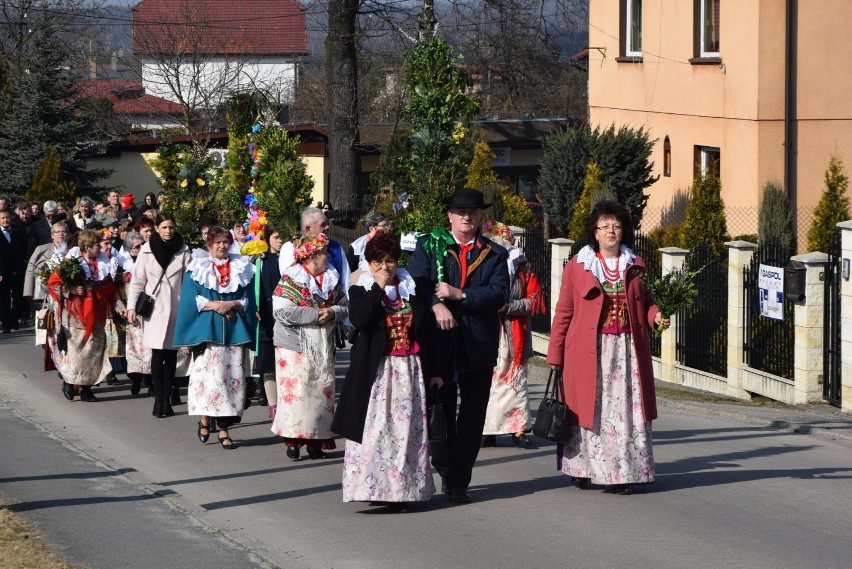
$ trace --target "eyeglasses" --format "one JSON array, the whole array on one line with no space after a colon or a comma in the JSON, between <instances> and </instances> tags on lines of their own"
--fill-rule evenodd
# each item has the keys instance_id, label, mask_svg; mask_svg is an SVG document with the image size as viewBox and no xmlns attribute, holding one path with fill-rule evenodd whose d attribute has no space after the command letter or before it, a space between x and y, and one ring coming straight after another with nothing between
<instances>
[{"instance_id":1,"label":"eyeglasses","mask_svg":"<svg viewBox=\"0 0 852 569\"><path fill-rule=\"evenodd\" d=\"M370 261L370 265L375 266L373 267L379 268L383 266L387 268L397 265L398 261L396 260L374 260Z\"/></svg>"},{"instance_id":2,"label":"eyeglasses","mask_svg":"<svg viewBox=\"0 0 852 569\"><path fill-rule=\"evenodd\" d=\"M621 225L605 225L603 226L599 226L595 228L598 230L602 230L600 231L608 232L611 230L615 232L621 231L623 229Z\"/></svg>"}]
</instances>

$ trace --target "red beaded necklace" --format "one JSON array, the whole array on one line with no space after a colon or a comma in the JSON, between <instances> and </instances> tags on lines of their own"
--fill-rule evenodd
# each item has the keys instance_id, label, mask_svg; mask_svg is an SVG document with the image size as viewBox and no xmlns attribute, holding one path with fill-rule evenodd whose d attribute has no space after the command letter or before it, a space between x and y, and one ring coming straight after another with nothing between
<instances>
[{"instance_id":1,"label":"red beaded necklace","mask_svg":"<svg viewBox=\"0 0 852 569\"><path fill-rule=\"evenodd\" d=\"M314 275L311 271L306 264L302 263L302 266L306 272L310 275L318 287L322 290L322 286L324 281L324 277L325 273L321 273L318 275Z\"/></svg>"},{"instance_id":2,"label":"red beaded necklace","mask_svg":"<svg viewBox=\"0 0 852 569\"><path fill-rule=\"evenodd\" d=\"M396 275L394 278L394 285L396 296L396 300L394 301L391 300L386 292L383 295L383 303L390 311L396 312L400 310L404 305L404 301L401 297L399 293L399 279Z\"/></svg>"},{"instance_id":3,"label":"red beaded necklace","mask_svg":"<svg viewBox=\"0 0 852 569\"><path fill-rule=\"evenodd\" d=\"M616 261L616 265L615 269L610 269L607 264L606 261L600 252L598 252L597 256L601 264L604 276L607 281L611 283L615 283L619 281L621 277L620 274L619 267L618 269L619 261L617 257Z\"/></svg>"},{"instance_id":4,"label":"red beaded necklace","mask_svg":"<svg viewBox=\"0 0 852 569\"><path fill-rule=\"evenodd\" d=\"M98 280L99 275L97 259L93 260L85 259L88 265L90 270L91 280L96 281Z\"/></svg>"},{"instance_id":5,"label":"red beaded necklace","mask_svg":"<svg viewBox=\"0 0 852 569\"><path fill-rule=\"evenodd\" d=\"M216 276L217 282L220 287L227 287L229 284L231 279L230 276L231 271L230 260L228 260L221 265L216 264L215 262L211 260Z\"/></svg>"}]
</instances>

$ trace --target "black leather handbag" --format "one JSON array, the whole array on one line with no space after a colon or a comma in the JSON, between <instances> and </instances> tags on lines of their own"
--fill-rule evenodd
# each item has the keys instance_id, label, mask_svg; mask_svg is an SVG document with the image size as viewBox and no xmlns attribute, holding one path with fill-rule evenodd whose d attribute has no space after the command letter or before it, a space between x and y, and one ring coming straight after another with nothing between
<instances>
[{"instance_id":1,"label":"black leather handbag","mask_svg":"<svg viewBox=\"0 0 852 569\"><path fill-rule=\"evenodd\" d=\"M447 429L440 400L439 389L438 385L431 385L427 399L427 415L428 443L434 443L446 441L447 435Z\"/></svg>"},{"instance_id":2,"label":"black leather handbag","mask_svg":"<svg viewBox=\"0 0 852 569\"><path fill-rule=\"evenodd\" d=\"M154 296L148 295L144 290L140 292L136 302L135 309L138 316L144 318L148 318L152 316L154 307ZM157 283L152 293L156 294L162 282L165 272L164 271Z\"/></svg>"},{"instance_id":3,"label":"black leather handbag","mask_svg":"<svg viewBox=\"0 0 852 569\"><path fill-rule=\"evenodd\" d=\"M533 435L555 442L561 442L566 440L568 434L567 413L568 409L565 401L561 374L557 374L556 370L551 370L545 392L537 413L533 429ZM553 383L553 388L551 391L551 383Z\"/></svg>"}]
</instances>

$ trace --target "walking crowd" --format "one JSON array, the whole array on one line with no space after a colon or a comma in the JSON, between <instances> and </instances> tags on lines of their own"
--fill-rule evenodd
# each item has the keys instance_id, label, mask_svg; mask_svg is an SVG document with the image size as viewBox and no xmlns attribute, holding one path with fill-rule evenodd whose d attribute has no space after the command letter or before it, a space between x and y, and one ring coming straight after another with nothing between
<instances>
[{"instance_id":1,"label":"walking crowd","mask_svg":"<svg viewBox=\"0 0 852 569\"><path fill-rule=\"evenodd\" d=\"M185 243L170 212L160 209L153 193L137 208L134 197L111 190L104 204L82 197L74 212L55 202L11 204L0 196L0 322L4 335L34 322L37 344L44 346L45 371L57 369L66 399L97 402L94 386L119 383L116 374L126 373L131 395L153 398L152 416L164 418L174 415L186 385L187 414L198 417L195 436L205 444L214 433L222 449L238 448L230 432L254 399L268 407L271 431L282 439L291 460L327 458L338 434L345 439L342 480L343 499L400 509L429 500L436 491L432 470L440 474L441 490L453 504L469 503L472 472L480 447L496 446L498 435L507 435L517 448L533 446L527 379L532 347L529 317L546 312L542 290L534 271L508 226L486 217L488 205L479 190L457 190L446 204L448 226L420 236L406 269L399 266L402 248L387 216L373 211L363 220L367 232L346 249L329 237L329 221L322 208L308 208L302 212L299 235L292 237L267 224L264 228L266 252L251 257L240 254L247 227L237 214L224 226L204 217L200 223L201 243ZM587 223L588 243L566 266L546 359L561 385L568 408L569 437L557 444L558 466L579 489L595 483L618 495L654 480L651 421L657 417L648 333L651 326L668 327L643 282L644 262L629 249L633 237L628 211L611 201L596 204ZM338 397L335 382L335 354L351 343L350 363ZM446 430L443 440L430 439L426 406L439 407Z\"/></svg>"}]
</instances>

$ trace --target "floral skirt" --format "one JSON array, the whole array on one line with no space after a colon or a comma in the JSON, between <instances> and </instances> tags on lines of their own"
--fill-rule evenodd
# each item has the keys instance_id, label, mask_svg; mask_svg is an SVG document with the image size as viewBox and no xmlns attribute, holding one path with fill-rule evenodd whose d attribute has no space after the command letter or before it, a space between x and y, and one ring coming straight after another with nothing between
<instances>
[{"instance_id":1,"label":"floral skirt","mask_svg":"<svg viewBox=\"0 0 852 569\"><path fill-rule=\"evenodd\" d=\"M530 413L527 382L528 366L526 362L514 369L501 369L499 361L493 376L483 433L487 435L511 434L526 432L530 427Z\"/></svg>"},{"instance_id":2,"label":"floral skirt","mask_svg":"<svg viewBox=\"0 0 852 569\"><path fill-rule=\"evenodd\" d=\"M343 476L343 498L345 502L362 501L412 502L429 500L435 491L430 464L426 420L425 386L418 355L385 357L381 362L370 396L363 436L361 444L351 441L346 442Z\"/></svg>"},{"instance_id":3,"label":"floral skirt","mask_svg":"<svg viewBox=\"0 0 852 569\"><path fill-rule=\"evenodd\" d=\"M593 429L589 430L581 427L572 427L567 442L558 445L558 467L564 473L572 477L589 478L595 484L606 485L654 482L655 476L651 423L645 419L642 401L642 391L635 351L631 335L625 334L601 334L599 338L599 350L600 358L597 377L596 422Z\"/></svg>"},{"instance_id":4,"label":"floral skirt","mask_svg":"<svg viewBox=\"0 0 852 569\"><path fill-rule=\"evenodd\" d=\"M106 351L106 339L103 326L95 328L90 336L84 340L85 330L80 327L66 327L67 339L67 351L63 352L58 349L55 334L49 335L48 344L51 350L55 366L65 382L76 385L91 386L101 383L112 369Z\"/></svg>"},{"instance_id":5,"label":"floral skirt","mask_svg":"<svg viewBox=\"0 0 852 569\"><path fill-rule=\"evenodd\" d=\"M278 393L278 402L276 414L271 428L272 432L287 439L287 442L328 441L322 448L335 448L332 439L331 425L334 412L335 380L333 353L329 350L324 370L316 369L306 353L275 347L276 378Z\"/></svg>"},{"instance_id":6,"label":"floral skirt","mask_svg":"<svg viewBox=\"0 0 852 569\"><path fill-rule=\"evenodd\" d=\"M127 363L127 373L151 374L151 351L143 345L143 330L142 326L136 326L128 323L126 330L126 335L125 356Z\"/></svg>"},{"instance_id":7,"label":"floral skirt","mask_svg":"<svg viewBox=\"0 0 852 569\"><path fill-rule=\"evenodd\" d=\"M193 360L189 379L187 403L189 415L202 415L214 417L242 417L245 403L245 378L250 375L250 352L242 346L225 346L208 344L204 352Z\"/></svg>"}]
</instances>

